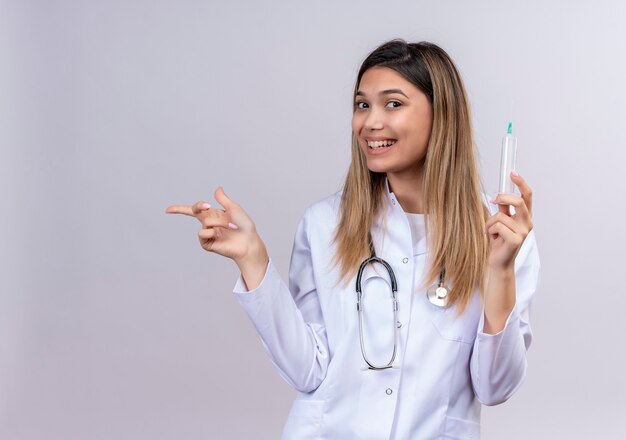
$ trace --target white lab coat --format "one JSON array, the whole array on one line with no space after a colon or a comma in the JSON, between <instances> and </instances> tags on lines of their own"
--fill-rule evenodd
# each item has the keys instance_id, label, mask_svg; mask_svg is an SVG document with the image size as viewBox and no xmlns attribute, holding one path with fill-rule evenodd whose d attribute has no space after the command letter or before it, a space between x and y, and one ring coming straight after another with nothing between
<instances>
[{"instance_id":1,"label":"white lab coat","mask_svg":"<svg viewBox=\"0 0 626 440\"><path fill-rule=\"evenodd\" d=\"M429 303L424 289L418 291L429 256L424 237L414 248L408 218L386 184L386 195L389 199L386 233L383 241L384 224L379 217L371 229L377 255L387 261L394 270L397 284L399 340L394 369L367 370L360 350L354 278L344 289L336 285L339 270L331 266L334 249L332 236L339 217L340 191L308 207L297 228L289 271L289 287L284 283L270 259L264 278L257 288L248 292L240 275L233 292L255 327L271 360L285 380L299 391L283 431L283 439L479 439L481 404L494 405L506 401L522 383L526 370L526 351L531 342L529 311L532 296L539 282L539 258L533 230L526 238L515 260L517 302L501 333L491 335L482 332L483 310L477 289L464 315L455 317L456 310L440 308ZM365 299L364 330L367 353L375 363L384 364L389 360L393 347L393 314L388 295L377 292L390 292L388 274L377 264L378 269L367 266L362 279Z\"/></svg>"}]
</instances>

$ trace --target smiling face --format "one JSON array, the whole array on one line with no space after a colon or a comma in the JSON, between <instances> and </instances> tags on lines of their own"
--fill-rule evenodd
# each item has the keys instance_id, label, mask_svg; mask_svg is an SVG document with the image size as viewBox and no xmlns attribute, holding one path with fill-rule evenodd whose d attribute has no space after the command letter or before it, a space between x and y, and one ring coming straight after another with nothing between
<instances>
[{"instance_id":1,"label":"smiling face","mask_svg":"<svg viewBox=\"0 0 626 440\"><path fill-rule=\"evenodd\" d=\"M420 90L396 71L386 67L372 67L363 74L357 91L352 122L352 129L366 158L368 169L375 172L403 175L419 175L423 166L431 131L433 117L432 106L427 96Z\"/></svg>"}]
</instances>

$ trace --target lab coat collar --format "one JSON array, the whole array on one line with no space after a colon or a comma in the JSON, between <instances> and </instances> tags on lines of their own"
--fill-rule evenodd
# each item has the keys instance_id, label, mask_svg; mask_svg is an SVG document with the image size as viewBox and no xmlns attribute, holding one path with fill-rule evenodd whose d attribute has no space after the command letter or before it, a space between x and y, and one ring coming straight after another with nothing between
<instances>
[{"instance_id":1,"label":"lab coat collar","mask_svg":"<svg viewBox=\"0 0 626 440\"><path fill-rule=\"evenodd\" d=\"M394 214L394 210L396 215L401 214L404 216L404 212L397 199L394 193L390 190L388 178L385 176L385 186L386 194L388 201L389 210L388 214L390 215Z\"/></svg>"},{"instance_id":2,"label":"lab coat collar","mask_svg":"<svg viewBox=\"0 0 626 440\"><path fill-rule=\"evenodd\" d=\"M387 197L391 198L393 194L390 190L389 185L388 179L389 178L385 177L385 190L386 188Z\"/></svg>"}]
</instances>

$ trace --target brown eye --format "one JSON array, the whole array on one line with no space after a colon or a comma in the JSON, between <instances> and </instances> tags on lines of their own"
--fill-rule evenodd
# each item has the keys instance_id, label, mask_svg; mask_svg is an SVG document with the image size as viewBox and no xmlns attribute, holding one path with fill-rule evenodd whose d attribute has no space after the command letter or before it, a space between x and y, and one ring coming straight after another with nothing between
<instances>
[{"instance_id":1,"label":"brown eye","mask_svg":"<svg viewBox=\"0 0 626 440\"><path fill-rule=\"evenodd\" d=\"M355 104L355 108L358 109L363 109L368 107L367 103L363 102L356 102Z\"/></svg>"},{"instance_id":2,"label":"brown eye","mask_svg":"<svg viewBox=\"0 0 626 440\"><path fill-rule=\"evenodd\" d=\"M386 105L386 107L392 108L396 108L401 106L402 104L398 101L389 101Z\"/></svg>"}]
</instances>

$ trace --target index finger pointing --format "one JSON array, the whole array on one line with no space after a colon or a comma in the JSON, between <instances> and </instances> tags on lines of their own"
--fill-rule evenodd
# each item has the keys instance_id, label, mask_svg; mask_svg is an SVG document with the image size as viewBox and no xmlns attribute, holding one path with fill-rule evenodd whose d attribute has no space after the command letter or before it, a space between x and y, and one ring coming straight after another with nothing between
<instances>
[{"instance_id":1,"label":"index finger pointing","mask_svg":"<svg viewBox=\"0 0 626 440\"><path fill-rule=\"evenodd\" d=\"M191 206L183 205L172 205L167 208L166 208L165 212L171 214L182 214L190 216L194 216L194 214Z\"/></svg>"}]
</instances>

